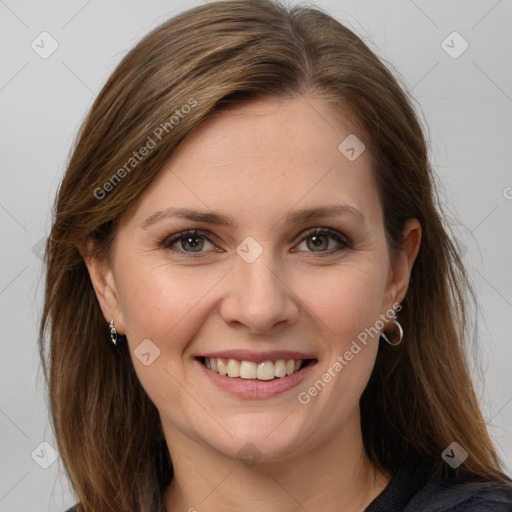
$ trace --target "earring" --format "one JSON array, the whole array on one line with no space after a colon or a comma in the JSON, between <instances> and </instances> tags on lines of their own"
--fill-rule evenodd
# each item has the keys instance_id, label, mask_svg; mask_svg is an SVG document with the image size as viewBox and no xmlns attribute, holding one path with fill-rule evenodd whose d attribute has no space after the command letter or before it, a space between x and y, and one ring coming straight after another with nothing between
<instances>
[{"instance_id":1,"label":"earring","mask_svg":"<svg viewBox=\"0 0 512 512\"><path fill-rule=\"evenodd\" d=\"M383 331L381 331L380 335L382 336L387 343L393 346L396 346L400 344L403 338L403 329L400 323L398 322L395 311L393 309L393 322L397 328L399 333L399 340L393 343L391 342Z\"/></svg>"},{"instance_id":2,"label":"earring","mask_svg":"<svg viewBox=\"0 0 512 512\"><path fill-rule=\"evenodd\" d=\"M123 336L119 334L118 333L114 325L114 320L112 319L109 325L110 333L110 339L113 345L119 348L119 344L122 340Z\"/></svg>"}]
</instances>

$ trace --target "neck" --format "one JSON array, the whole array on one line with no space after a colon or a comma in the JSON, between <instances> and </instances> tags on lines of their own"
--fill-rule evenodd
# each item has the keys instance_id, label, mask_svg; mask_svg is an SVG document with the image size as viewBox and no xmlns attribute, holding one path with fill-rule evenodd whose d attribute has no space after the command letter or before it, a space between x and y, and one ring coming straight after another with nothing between
<instances>
[{"instance_id":1,"label":"neck","mask_svg":"<svg viewBox=\"0 0 512 512\"><path fill-rule=\"evenodd\" d=\"M171 452L174 471L174 478L164 492L164 501L167 512L190 511L212 512L221 510L254 512L262 510L269 512L295 512L299 510L315 510L353 512L362 512L385 487L389 481L390 476L379 472L369 460L363 448L358 412L346 422L338 435L307 451L285 460L274 460L248 465L241 461L226 457L203 445L192 441L169 427L165 428L167 445L174 448Z\"/></svg>"}]
</instances>

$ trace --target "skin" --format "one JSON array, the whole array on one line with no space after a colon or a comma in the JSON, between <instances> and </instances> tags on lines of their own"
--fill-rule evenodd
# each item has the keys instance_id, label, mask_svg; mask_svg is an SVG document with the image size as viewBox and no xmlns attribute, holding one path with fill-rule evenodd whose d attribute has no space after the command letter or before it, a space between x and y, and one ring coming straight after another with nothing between
<instances>
[{"instance_id":1,"label":"skin","mask_svg":"<svg viewBox=\"0 0 512 512\"><path fill-rule=\"evenodd\" d=\"M139 380L159 411L176 476L163 494L168 511L260 510L286 512L299 510L362 511L386 486L391 475L380 473L370 462L363 447L358 402L371 374L378 349L378 337L370 338L366 346L305 406L296 399L299 392L306 391L345 352L356 337L404 298L422 234L417 219L410 219L404 227L405 243L402 252L391 261L385 237L382 212L367 150L351 162L337 149L340 142L353 132L347 116L336 116L320 99L266 99L246 103L206 121L188 137L137 201L121 218L109 264L96 258L91 245L83 252L106 322L114 319L118 332L126 334ZM318 362L301 385L274 398L242 400L219 389L206 378L194 357L209 351L235 348L265 351L277 349L297 350L315 354ZM216 212L232 217L237 226L232 228L165 216L147 227L141 227L150 216L173 206ZM284 221L288 212L333 204L346 204L362 213L312 219L296 225ZM203 251L187 259L193 248L179 239L170 249L161 240L188 229L214 234L216 239L195 238ZM246 263L235 250L248 235L254 238L264 251L254 262ZM132 351L146 338L159 348L161 354L148 366L141 364ZM351 241L347 246L330 237L320 238L320 248L312 243L314 236L301 235L311 228L332 228ZM236 454L249 442L256 446L259 459L255 465L244 464Z\"/></svg>"}]
</instances>

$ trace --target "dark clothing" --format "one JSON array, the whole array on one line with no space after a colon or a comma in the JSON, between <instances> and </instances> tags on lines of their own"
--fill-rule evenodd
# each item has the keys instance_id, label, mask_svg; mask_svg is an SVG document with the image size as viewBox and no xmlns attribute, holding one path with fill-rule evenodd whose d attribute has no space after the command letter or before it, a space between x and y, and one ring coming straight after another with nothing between
<instances>
[{"instance_id":1,"label":"dark clothing","mask_svg":"<svg viewBox=\"0 0 512 512\"><path fill-rule=\"evenodd\" d=\"M435 477L429 470L429 466L425 464L418 465L402 469L392 477L385 489L374 499L364 512L512 512L512 482L508 488L498 483L473 481L469 482L459 483Z\"/></svg>"},{"instance_id":2,"label":"dark clothing","mask_svg":"<svg viewBox=\"0 0 512 512\"><path fill-rule=\"evenodd\" d=\"M471 481L473 482L458 483L434 477L426 464L420 464L410 467L404 468L394 475L386 487L363 512L512 512L512 482L508 489L498 483ZM65 512L76 512L74 507Z\"/></svg>"}]
</instances>

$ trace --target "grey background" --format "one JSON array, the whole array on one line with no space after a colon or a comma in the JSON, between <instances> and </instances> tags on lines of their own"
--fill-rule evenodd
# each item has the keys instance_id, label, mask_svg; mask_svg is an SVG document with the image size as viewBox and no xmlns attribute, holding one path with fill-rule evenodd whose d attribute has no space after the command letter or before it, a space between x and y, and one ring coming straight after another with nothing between
<instances>
[{"instance_id":1,"label":"grey background","mask_svg":"<svg viewBox=\"0 0 512 512\"><path fill-rule=\"evenodd\" d=\"M1 143L0 232L0 341L0 511L62 511L75 501L58 459L45 470L39 465L51 462L51 449L39 446L44 441L55 447L48 419L36 345L37 322L41 310L42 272L37 246L49 231L51 216L50 209L76 130L102 85L122 56L148 31L171 16L200 2L156 1L69 1L0 0L0 127ZM328 0L315 2L362 36L380 56L396 69L405 88L412 91L430 141L433 162L442 190L442 197L481 304L478 330L480 369L473 354L470 360L483 410L498 449L512 474L512 347L509 339L512 328L512 277L511 266L512 175L511 168L512 61L511 0L452 1L394 0ZM53 54L44 60L30 46L43 30L49 32L59 45ZM469 43L468 49L457 58L450 57L440 44L455 30ZM461 49L460 41L448 39L446 44L453 46L451 52ZM77 324L76 330L88 328Z\"/></svg>"}]
</instances>

